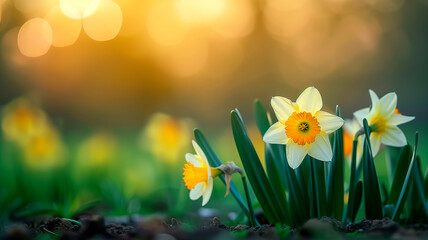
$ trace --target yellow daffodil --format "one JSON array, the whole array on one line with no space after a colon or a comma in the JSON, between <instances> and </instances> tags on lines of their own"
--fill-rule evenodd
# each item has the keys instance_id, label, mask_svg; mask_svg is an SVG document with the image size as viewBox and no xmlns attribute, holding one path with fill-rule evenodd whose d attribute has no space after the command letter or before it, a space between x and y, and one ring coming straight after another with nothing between
<instances>
[{"instance_id":1,"label":"yellow daffodil","mask_svg":"<svg viewBox=\"0 0 428 240\"><path fill-rule=\"evenodd\" d=\"M294 169L299 166L307 154L321 161L331 161L332 157L332 151L328 135L342 126L344 122L343 119L334 115L321 110L323 104L321 96L318 90L312 86L303 91L295 102L283 97L273 97L271 101L272 106L278 120L279 121L272 125L264 135L263 140L268 143L275 144L286 144L286 152L288 164Z\"/></svg>"},{"instance_id":2,"label":"yellow daffodil","mask_svg":"<svg viewBox=\"0 0 428 240\"><path fill-rule=\"evenodd\" d=\"M155 113L150 119L142 134L141 142L143 147L149 146L149 149L155 157L168 163L169 164L176 163L185 152L191 137L191 121L184 119L178 119L162 113Z\"/></svg>"},{"instance_id":3,"label":"yellow daffodil","mask_svg":"<svg viewBox=\"0 0 428 240\"><path fill-rule=\"evenodd\" d=\"M222 171L216 168L210 167L207 159L203 151L195 141L192 141L192 143L196 153L196 155L188 153L185 156L187 162L184 167L183 179L187 187L190 191L190 199L195 200L199 199L202 195L202 206L204 206L210 199L213 187L213 178L217 176L222 174Z\"/></svg>"},{"instance_id":4,"label":"yellow daffodil","mask_svg":"<svg viewBox=\"0 0 428 240\"><path fill-rule=\"evenodd\" d=\"M407 141L404 134L397 126L415 119L413 116L405 116L398 112L397 107L397 96L395 92L388 93L380 99L374 91L368 90L371 98L372 104L371 108L365 108L357 111L353 114L358 120L361 126L363 126L363 119L366 118L371 129L370 141L371 143L373 157L379 152L381 144L398 147L406 145ZM361 140L359 144L363 144Z\"/></svg>"},{"instance_id":5,"label":"yellow daffodil","mask_svg":"<svg viewBox=\"0 0 428 240\"><path fill-rule=\"evenodd\" d=\"M64 163L64 147L59 134L55 128L49 127L43 131L31 136L28 140L20 145L23 151L24 155L24 159L27 165L33 168L43 169L44 168L46 169L58 166Z\"/></svg>"},{"instance_id":6,"label":"yellow daffodil","mask_svg":"<svg viewBox=\"0 0 428 240\"><path fill-rule=\"evenodd\" d=\"M42 132L47 128L48 122L47 118L44 112L40 109L35 106L27 100L22 98L19 98L14 100L3 108L2 129L5 136L8 140L20 143L24 142L29 140L32 136L37 135Z\"/></svg>"},{"instance_id":7,"label":"yellow daffodil","mask_svg":"<svg viewBox=\"0 0 428 240\"><path fill-rule=\"evenodd\" d=\"M85 141L79 149L78 156L79 161L84 165L101 169L111 165L116 158L118 146L116 139L114 135L108 132L99 132L94 134L89 138Z\"/></svg>"}]
</instances>

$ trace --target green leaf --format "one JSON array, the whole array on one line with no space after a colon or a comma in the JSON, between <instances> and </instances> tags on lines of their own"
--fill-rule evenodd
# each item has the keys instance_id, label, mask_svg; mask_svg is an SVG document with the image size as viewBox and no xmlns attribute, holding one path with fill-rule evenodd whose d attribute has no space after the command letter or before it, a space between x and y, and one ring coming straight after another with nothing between
<instances>
[{"instance_id":1,"label":"green leaf","mask_svg":"<svg viewBox=\"0 0 428 240\"><path fill-rule=\"evenodd\" d=\"M381 219L383 216L383 210L378 180L373 159L370 141L370 128L366 119L363 120L365 135L364 147L363 158L363 172L364 190L365 210L365 214L367 219Z\"/></svg>"},{"instance_id":2,"label":"green leaf","mask_svg":"<svg viewBox=\"0 0 428 240\"><path fill-rule=\"evenodd\" d=\"M273 155L271 145L265 142L265 149L266 169L267 175L270 182L273 190L279 202L284 204L285 213L289 213L289 210L285 195L286 190L285 187L285 175L284 171L280 171L283 169L283 164L280 159L276 159ZM255 117L257 125L262 136L264 135L271 125L269 119L267 111L259 100L255 100L254 107ZM285 214L287 223L290 223L290 219L289 219L287 214Z\"/></svg>"},{"instance_id":3,"label":"green leaf","mask_svg":"<svg viewBox=\"0 0 428 240\"><path fill-rule=\"evenodd\" d=\"M254 110L256 123L259 130L262 136L264 135L271 125L267 111L259 99L256 99L254 102Z\"/></svg>"},{"instance_id":4,"label":"green leaf","mask_svg":"<svg viewBox=\"0 0 428 240\"><path fill-rule=\"evenodd\" d=\"M278 178L269 168L276 168L283 183L283 189L288 192L288 205L285 206L287 210L290 222L296 226L306 221L309 217L309 197L307 191L306 192L307 187L304 181L301 181L297 179L295 171L290 168L286 159L285 147L282 145L271 144L265 143L265 149L267 162L266 162L268 177L269 179L274 178ZM255 104L255 117L257 125L261 134L264 135L267 130L272 124L272 120L260 101L256 99ZM305 179L309 179L309 169L307 163L303 162L297 171L301 171L306 166L307 171L299 177ZM278 189L278 186L273 188ZM271 158L274 161L270 161Z\"/></svg>"},{"instance_id":5,"label":"green leaf","mask_svg":"<svg viewBox=\"0 0 428 240\"><path fill-rule=\"evenodd\" d=\"M425 193L425 198L428 198L427 194L428 196L428 174L426 174L426 175L423 182L424 191L426 194Z\"/></svg>"},{"instance_id":6,"label":"green leaf","mask_svg":"<svg viewBox=\"0 0 428 240\"><path fill-rule=\"evenodd\" d=\"M327 214L329 215L333 212L333 217L337 219L342 219L343 215L343 209L344 205L343 201L344 197L344 163L343 140L343 131L342 127L335 131L334 135L333 152L333 156L330 166L328 178L327 191ZM336 116L341 117L340 109L337 105L336 110Z\"/></svg>"},{"instance_id":7,"label":"green leaf","mask_svg":"<svg viewBox=\"0 0 428 240\"><path fill-rule=\"evenodd\" d=\"M351 217L350 215L351 222L354 222L361 204L362 200L363 189L363 185L362 181L358 181L358 182L355 187L355 192L354 197L355 195L354 202L352 212Z\"/></svg>"},{"instance_id":8,"label":"green leaf","mask_svg":"<svg viewBox=\"0 0 428 240\"><path fill-rule=\"evenodd\" d=\"M311 200L313 200L313 204L312 204L314 212L312 217L320 218L326 215L326 204L327 206L326 199L325 179L324 168L324 163L313 158L309 157L310 168L311 176L311 189L312 191Z\"/></svg>"},{"instance_id":9,"label":"green leaf","mask_svg":"<svg viewBox=\"0 0 428 240\"><path fill-rule=\"evenodd\" d=\"M418 132L416 132L415 137L415 145L414 147L412 156L407 173L405 179L404 183L401 190L399 197L397 201L396 207L393 214L392 219L395 222L400 215L404 207L404 204L410 189L410 187L412 183L413 177L411 177L412 173L414 169L414 165L418 143Z\"/></svg>"},{"instance_id":10,"label":"green leaf","mask_svg":"<svg viewBox=\"0 0 428 240\"><path fill-rule=\"evenodd\" d=\"M270 222L278 222L285 223L286 220L284 203L280 203L277 198L266 175L252 143L249 138L244 124L238 110L231 111L231 119L232 129L237 149L246 173L256 196L266 216Z\"/></svg>"},{"instance_id":11,"label":"green leaf","mask_svg":"<svg viewBox=\"0 0 428 240\"><path fill-rule=\"evenodd\" d=\"M353 208L354 210L355 198L355 191L358 175L357 177L356 162L357 146L358 142L357 140L353 140L352 154L351 158L351 162L350 177L348 195L348 204L342 220L344 222L348 220L348 219L352 221L352 216L354 215Z\"/></svg>"},{"instance_id":12,"label":"green leaf","mask_svg":"<svg viewBox=\"0 0 428 240\"><path fill-rule=\"evenodd\" d=\"M309 196L307 195L306 188L303 188L298 180L294 171L288 164L286 160L285 154L285 147L281 145L266 144L266 150L269 154L273 155L276 161L280 162L284 162L283 174L280 175L285 177L286 190L288 190L288 208L290 220L294 226L297 226L305 221L309 218Z\"/></svg>"},{"instance_id":13,"label":"green leaf","mask_svg":"<svg viewBox=\"0 0 428 240\"><path fill-rule=\"evenodd\" d=\"M87 211L91 210L100 205L102 201L98 199L90 201L89 201L81 205L74 211L73 211L72 215L75 216Z\"/></svg>"},{"instance_id":14,"label":"green leaf","mask_svg":"<svg viewBox=\"0 0 428 240\"><path fill-rule=\"evenodd\" d=\"M406 171L404 171L404 169L408 169L411 159L412 150L410 146L408 145L407 145L401 149L396 167L394 172L393 181L392 183L388 201L388 204L392 204L396 205L403 185L406 175Z\"/></svg>"},{"instance_id":15,"label":"green leaf","mask_svg":"<svg viewBox=\"0 0 428 240\"><path fill-rule=\"evenodd\" d=\"M222 163L208 142L203 134L199 129L195 129L194 131L195 139L198 144L201 148L205 154L211 166L216 167L217 167L223 164ZM230 192L234 197L244 213L245 213L249 220L250 218L251 220L251 216L248 208L237 189L232 180L230 183ZM220 175L219 177L224 184L226 183L224 175Z\"/></svg>"},{"instance_id":16,"label":"green leaf","mask_svg":"<svg viewBox=\"0 0 428 240\"><path fill-rule=\"evenodd\" d=\"M387 151L388 149L386 157L387 161L387 170L389 183L392 184L394 176L394 172L397 166L398 160L400 159L396 156L400 156L401 152L402 154L403 148L401 147L389 147L388 146Z\"/></svg>"},{"instance_id":17,"label":"green leaf","mask_svg":"<svg viewBox=\"0 0 428 240\"><path fill-rule=\"evenodd\" d=\"M384 200L383 201L384 206L386 204L388 204L389 194L386 186L385 183L382 182L381 185L381 192Z\"/></svg>"},{"instance_id":18,"label":"green leaf","mask_svg":"<svg viewBox=\"0 0 428 240\"><path fill-rule=\"evenodd\" d=\"M273 190L279 202L283 204L284 205L285 213L287 224L291 223L287 213L289 212L289 209L288 204L286 200L285 193L285 188L283 180L277 167L272 152L270 148L270 144L266 144L265 148L267 148L265 156L266 162L266 171Z\"/></svg>"},{"instance_id":19,"label":"green leaf","mask_svg":"<svg viewBox=\"0 0 428 240\"><path fill-rule=\"evenodd\" d=\"M423 183L422 180L421 174L420 172L419 157L417 157L417 164L415 164L414 176L414 180L416 184L417 191L419 199L424 211L426 219L427 217L428 219L428 206L426 200ZM419 208L418 211L420 211Z\"/></svg>"},{"instance_id":20,"label":"green leaf","mask_svg":"<svg viewBox=\"0 0 428 240\"><path fill-rule=\"evenodd\" d=\"M53 215L57 212L57 208L54 204L54 206L49 206L37 204L32 204L34 205L29 205L22 210L14 213L13 216L13 218L17 218L36 217L49 215Z\"/></svg>"}]
</instances>

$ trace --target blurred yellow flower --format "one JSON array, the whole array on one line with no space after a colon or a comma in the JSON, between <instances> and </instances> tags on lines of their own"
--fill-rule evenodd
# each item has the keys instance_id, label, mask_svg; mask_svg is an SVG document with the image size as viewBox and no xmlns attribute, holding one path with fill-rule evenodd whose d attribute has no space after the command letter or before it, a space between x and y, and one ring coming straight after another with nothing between
<instances>
[{"instance_id":1,"label":"blurred yellow flower","mask_svg":"<svg viewBox=\"0 0 428 240\"><path fill-rule=\"evenodd\" d=\"M124 176L124 191L126 196L131 198L137 196L143 197L147 196L159 187L159 175L157 175L158 171L155 166L151 163L147 161L141 160L131 165L127 165L123 172Z\"/></svg>"},{"instance_id":2,"label":"blurred yellow flower","mask_svg":"<svg viewBox=\"0 0 428 240\"><path fill-rule=\"evenodd\" d=\"M8 140L16 142L21 142L28 141L32 137L41 133L46 129L48 124L46 116L44 112L35 106L27 100L22 98L19 98L14 100L4 107L3 111L2 124L2 129L5 136Z\"/></svg>"},{"instance_id":3,"label":"blurred yellow flower","mask_svg":"<svg viewBox=\"0 0 428 240\"><path fill-rule=\"evenodd\" d=\"M117 153L117 143L115 137L111 133L105 132L98 132L89 137L86 141L85 140L79 149L78 156L79 162L84 165L91 167L104 168L108 165L113 162L116 157Z\"/></svg>"},{"instance_id":4,"label":"blurred yellow flower","mask_svg":"<svg viewBox=\"0 0 428 240\"><path fill-rule=\"evenodd\" d=\"M314 158L323 161L331 161L332 157L332 151L328 135L342 126L345 121L341 118L321 110L323 104L321 96L318 90L313 87L308 87L300 94L295 103L286 98L280 97L273 97L271 103L278 120L278 121L270 127L263 137L264 142L275 144L286 144L286 152L288 164L294 169L299 166L307 154Z\"/></svg>"},{"instance_id":5,"label":"blurred yellow flower","mask_svg":"<svg viewBox=\"0 0 428 240\"><path fill-rule=\"evenodd\" d=\"M405 116L399 113L396 107L397 105L397 96L395 92L388 93L380 99L374 91L370 90L369 91L372 103L372 107L359 110L354 113L354 115L362 127L363 125L363 119L366 118L371 129L370 139L373 157L379 152L381 144L398 147L405 146L407 142L405 135L398 127L398 125L409 122L415 118L412 116ZM361 145L364 141L359 141Z\"/></svg>"},{"instance_id":6,"label":"blurred yellow flower","mask_svg":"<svg viewBox=\"0 0 428 240\"><path fill-rule=\"evenodd\" d=\"M202 206L204 206L210 199L213 188L213 178L222 174L223 172L219 169L211 167L210 166L206 157L203 151L195 141L192 141L192 143L196 153L196 155L188 153L185 155L187 163L186 163L184 168L183 179L187 188L190 190L190 200L196 200L202 196Z\"/></svg>"},{"instance_id":7,"label":"blurred yellow flower","mask_svg":"<svg viewBox=\"0 0 428 240\"><path fill-rule=\"evenodd\" d=\"M191 124L189 120L177 119L165 114L159 113L155 113L150 119L146 127L142 133L142 146L148 146L150 151L158 158L169 163L173 163L177 162L185 151L191 138L191 130L190 126Z\"/></svg>"},{"instance_id":8,"label":"blurred yellow flower","mask_svg":"<svg viewBox=\"0 0 428 240\"><path fill-rule=\"evenodd\" d=\"M53 127L49 127L44 129L45 130L31 136L27 141L20 144L24 154L24 159L27 165L32 168L38 168L38 169L55 167L61 165L64 161L64 147L61 139L57 131Z\"/></svg>"},{"instance_id":9,"label":"blurred yellow flower","mask_svg":"<svg viewBox=\"0 0 428 240\"><path fill-rule=\"evenodd\" d=\"M345 157L349 157L350 158L352 153L353 141L356 134L361 128L360 124L356 118L351 119L345 119L345 122L343 126L344 148L344 153ZM357 145L357 153L356 158L357 164L360 160L362 155L363 150L361 145ZM363 136L360 136L358 140L363 141L361 140Z\"/></svg>"}]
</instances>

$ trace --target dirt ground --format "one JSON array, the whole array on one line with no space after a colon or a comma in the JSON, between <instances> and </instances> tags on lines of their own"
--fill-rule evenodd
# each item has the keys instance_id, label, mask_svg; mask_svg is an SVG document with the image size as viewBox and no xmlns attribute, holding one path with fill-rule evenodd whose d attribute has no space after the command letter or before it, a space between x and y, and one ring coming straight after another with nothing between
<instances>
[{"instance_id":1,"label":"dirt ground","mask_svg":"<svg viewBox=\"0 0 428 240\"><path fill-rule=\"evenodd\" d=\"M82 225L59 218L47 218L32 222L9 224L2 231L2 239L126 239L154 239L159 240L202 239L206 240L213 239L375 239L428 239L428 223L415 223L402 226L388 219L376 220L363 220L357 223L346 225L331 218L313 219L309 220L300 228L281 227L267 224L257 227L251 227L247 225L226 226L217 218L212 218L202 227L189 231L185 223L180 222L173 218L166 221L156 218L146 220L121 222L116 220L106 219L100 215L90 215L77 218Z\"/></svg>"}]
</instances>

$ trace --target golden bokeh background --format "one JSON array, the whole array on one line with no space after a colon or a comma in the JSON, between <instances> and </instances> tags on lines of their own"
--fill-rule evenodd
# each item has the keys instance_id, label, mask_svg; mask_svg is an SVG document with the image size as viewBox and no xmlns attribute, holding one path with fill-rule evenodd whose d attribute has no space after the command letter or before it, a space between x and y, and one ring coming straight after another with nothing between
<instances>
[{"instance_id":1,"label":"golden bokeh background","mask_svg":"<svg viewBox=\"0 0 428 240\"><path fill-rule=\"evenodd\" d=\"M301 90L311 85L316 86L324 96L325 105L332 110L337 103L341 106L345 116L350 117L352 112L369 104L368 89L373 89L381 95L395 90L399 97L399 107L405 115L416 115L418 120L427 121L427 106L419 103L427 102L428 52L428 1L382 0L144 0L0 0L0 58L0 102L4 104L16 97L25 96L42 105L50 114L69 125L82 125L131 129L138 127L152 114L159 111L190 118L203 125L225 126L229 123L228 114L231 109L239 107L245 116L250 116L253 98L260 98L267 103L272 95L281 95L294 99Z\"/></svg>"}]
</instances>

